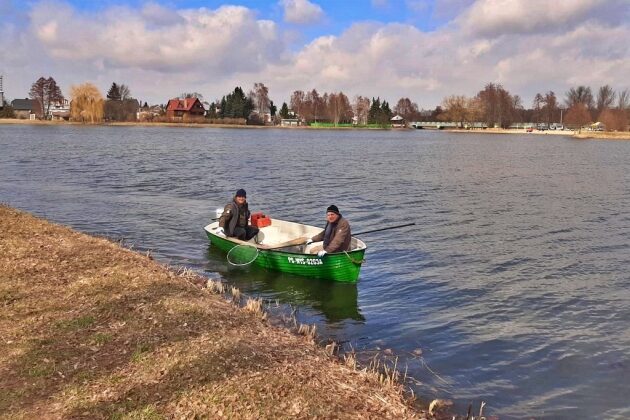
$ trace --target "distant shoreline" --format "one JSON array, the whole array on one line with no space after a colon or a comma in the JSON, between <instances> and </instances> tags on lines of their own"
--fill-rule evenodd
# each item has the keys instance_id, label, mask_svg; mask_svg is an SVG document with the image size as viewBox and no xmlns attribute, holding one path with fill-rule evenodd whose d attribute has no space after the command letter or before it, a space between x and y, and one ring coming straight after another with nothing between
<instances>
[{"instance_id":1,"label":"distant shoreline","mask_svg":"<svg viewBox=\"0 0 630 420\"><path fill-rule=\"evenodd\" d=\"M547 130L543 131L535 130L531 132L528 132L524 129L490 129L475 130L455 129L447 129L443 131L455 133L472 133L495 134L519 134L523 135L562 136L572 137L575 139L589 139L612 140L630 140L630 132L616 132L594 131L589 131L583 130L579 132L575 130Z\"/></svg>"},{"instance_id":2,"label":"distant shoreline","mask_svg":"<svg viewBox=\"0 0 630 420\"><path fill-rule=\"evenodd\" d=\"M266 126L198 123L139 122L106 122L102 123L94 124L100 126L136 126L161 127L217 128L246 129L268 129L311 130L416 130L412 128L389 128L367 127L321 127L299 126ZM440 131L454 133L512 134L569 136L578 139L624 140L630 140L630 132L581 131L581 132L566 130L551 130L527 132L525 129L502 129L491 128L482 130L448 129L441 130L431 129L427 130ZM0 124L31 125L51 125L55 126L68 125L92 125L77 122L59 121L50 121L15 119L0 119Z\"/></svg>"}]
</instances>

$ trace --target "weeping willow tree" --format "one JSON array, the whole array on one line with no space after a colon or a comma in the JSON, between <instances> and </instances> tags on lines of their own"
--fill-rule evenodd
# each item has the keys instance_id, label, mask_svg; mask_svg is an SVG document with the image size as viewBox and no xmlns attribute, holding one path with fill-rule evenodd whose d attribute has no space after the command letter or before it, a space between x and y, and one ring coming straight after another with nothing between
<instances>
[{"instance_id":1,"label":"weeping willow tree","mask_svg":"<svg viewBox=\"0 0 630 420\"><path fill-rule=\"evenodd\" d=\"M71 87L71 95L72 99L71 106L71 120L84 122L95 123L102 121L104 112L104 101L102 95L94 85L90 83L86 83L81 85Z\"/></svg>"}]
</instances>

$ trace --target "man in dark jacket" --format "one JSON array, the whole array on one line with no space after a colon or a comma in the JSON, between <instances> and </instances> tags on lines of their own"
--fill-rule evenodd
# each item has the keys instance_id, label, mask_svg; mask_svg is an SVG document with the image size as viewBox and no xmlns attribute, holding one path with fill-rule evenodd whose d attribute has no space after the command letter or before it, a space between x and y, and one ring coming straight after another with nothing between
<instances>
[{"instance_id":1,"label":"man in dark jacket","mask_svg":"<svg viewBox=\"0 0 630 420\"><path fill-rule=\"evenodd\" d=\"M235 237L238 239L247 241L256 236L259 232L259 228L248 225L248 221L250 217L250 212L248 208L248 204L246 198L246 193L244 189L239 189L236 193L232 201L226 205L222 214L219 219L219 227L216 232L219 234L224 234L229 237Z\"/></svg>"},{"instance_id":2,"label":"man in dark jacket","mask_svg":"<svg viewBox=\"0 0 630 420\"><path fill-rule=\"evenodd\" d=\"M326 211L326 216L327 222L324 230L307 241L307 245L313 242L323 241L323 246L316 246L309 252L316 253L320 258L329 253L347 251L350 249L351 237L350 223L344 218L343 218L336 205L330 205Z\"/></svg>"}]
</instances>

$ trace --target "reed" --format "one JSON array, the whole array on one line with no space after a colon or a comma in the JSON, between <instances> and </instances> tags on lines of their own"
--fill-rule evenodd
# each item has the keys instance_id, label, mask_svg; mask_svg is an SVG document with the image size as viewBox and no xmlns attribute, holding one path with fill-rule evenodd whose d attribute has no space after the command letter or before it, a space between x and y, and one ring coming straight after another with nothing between
<instances>
[{"instance_id":1,"label":"reed","mask_svg":"<svg viewBox=\"0 0 630 420\"><path fill-rule=\"evenodd\" d=\"M231 288L232 302L237 305L240 305L241 299L241 294L240 289L237 288L233 286Z\"/></svg>"},{"instance_id":2,"label":"reed","mask_svg":"<svg viewBox=\"0 0 630 420\"><path fill-rule=\"evenodd\" d=\"M263 303L262 299L258 298L248 298L244 308L248 311L251 312L257 316L262 318L266 318L266 314L263 309Z\"/></svg>"},{"instance_id":3,"label":"reed","mask_svg":"<svg viewBox=\"0 0 630 420\"><path fill-rule=\"evenodd\" d=\"M207 288L211 293L218 294L223 294L227 291L225 286L220 280L208 279L206 284Z\"/></svg>"},{"instance_id":4,"label":"reed","mask_svg":"<svg viewBox=\"0 0 630 420\"><path fill-rule=\"evenodd\" d=\"M336 355L339 349L339 347L337 343L333 341L331 343L325 346L325 350L328 355L331 356L331 357Z\"/></svg>"},{"instance_id":5,"label":"reed","mask_svg":"<svg viewBox=\"0 0 630 420\"><path fill-rule=\"evenodd\" d=\"M303 335L314 341L316 336L316 331L317 327L315 323L311 326L310 326L306 324L300 324L298 331L297 331L299 335Z\"/></svg>"}]
</instances>

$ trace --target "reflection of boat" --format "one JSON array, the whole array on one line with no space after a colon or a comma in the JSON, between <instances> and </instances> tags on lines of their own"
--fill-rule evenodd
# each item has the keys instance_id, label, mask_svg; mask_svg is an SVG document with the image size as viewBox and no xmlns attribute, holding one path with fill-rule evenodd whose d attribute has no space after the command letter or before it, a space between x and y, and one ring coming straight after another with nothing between
<instances>
[{"instance_id":1,"label":"reflection of boat","mask_svg":"<svg viewBox=\"0 0 630 420\"><path fill-rule=\"evenodd\" d=\"M261 267L306 277L353 283L357 281L366 248L365 242L353 237L351 241L351 250L346 252L330 253L321 258L308 252L315 246L322 243L314 243L306 246L295 244L304 243L306 239L320 233L321 229L307 225L275 219L271 219L271 225L262 227L256 238L246 242L216 233L218 222L211 223L204 228L212 245L227 253L237 246L255 247L258 251L252 262Z\"/></svg>"},{"instance_id":2,"label":"reflection of boat","mask_svg":"<svg viewBox=\"0 0 630 420\"><path fill-rule=\"evenodd\" d=\"M358 309L357 299L358 295L356 284L312 282L307 279L286 275L280 275L265 281L262 291L270 291L276 293L280 301L293 304L307 305L322 313L329 323L349 319L360 321L364 320Z\"/></svg>"},{"instance_id":3,"label":"reflection of boat","mask_svg":"<svg viewBox=\"0 0 630 420\"><path fill-rule=\"evenodd\" d=\"M307 278L279 272L266 270L253 265L246 270L234 270L227 264L221 266L221 262L225 262L225 254L215 248L209 247L207 257L212 263L208 266L208 270L217 271L224 277L228 285L236 287L243 293L256 295L272 302L276 300L281 303L306 308L306 312L314 311L321 314L330 324L348 319L358 321L365 321L358 307L358 292L357 283L348 283L321 281L313 281Z\"/></svg>"}]
</instances>

